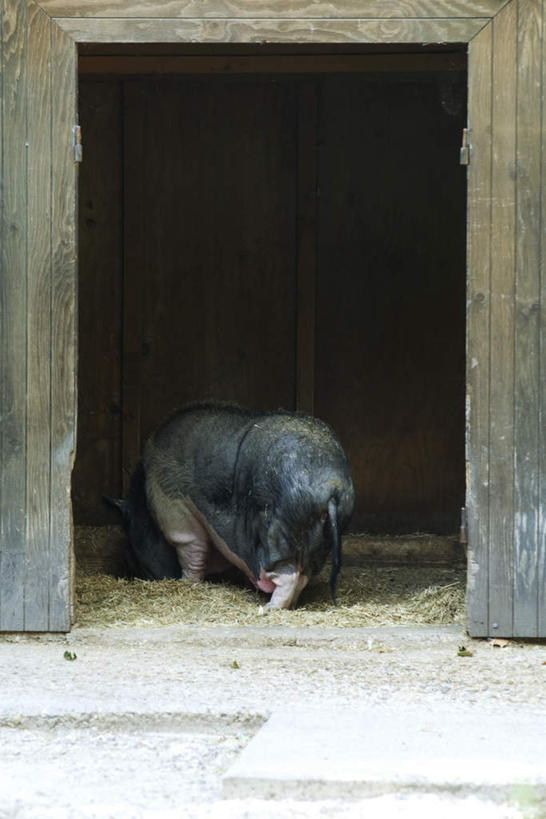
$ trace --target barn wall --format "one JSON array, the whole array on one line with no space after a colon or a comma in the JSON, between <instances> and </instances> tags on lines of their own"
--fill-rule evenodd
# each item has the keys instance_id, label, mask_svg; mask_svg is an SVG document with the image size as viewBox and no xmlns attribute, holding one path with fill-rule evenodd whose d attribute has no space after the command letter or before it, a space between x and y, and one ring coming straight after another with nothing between
<instances>
[{"instance_id":1,"label":"barn wall","mask_svg":"<svg viewBox=\"0 0 546 819\"><path fill-rule=\"evenodd\" d=\"M401 74L390 69L386 58L383 73L327 75L165 79L81 79L80 114L85 134L86 158L80 178L80 301L79 440L73 495L77 522L98 524L115 518L100 497L119 494L139 455L144 438L165 414L186 401L207 398L235 400L251 408L313 409L338 431L349 455L358 493L353 526L356 531L456 531L464 489L464 382L465 172L457 160L466 107L464 73L453 71ZM427 68L426 58L406 58L406 64ZM423 134L432 134L426 154L421 152Z\"/></svg>"},{"instance_id":2,"label":"barn wall","mask_svg":"<svg viewBox=\"0 0 546 819\"><path fill-rule=\"evenodd\" d=\"M353 524L358 531L400 532L431 531L450 533L457 531L461 506L464 502L464 341L466 173L459 163L459 147L466 116L465 75L442 73L416 77L328 78L321 86L318 140L317 271L317 335L315 412L339 431L351 463L358 501Z\"/></svg>"},{"instance_id":3,"label":"barn wall","mask_svg":"<svg viewBox=\"0 0 546 819\"><path fill-rule=\"evenodd\" d=\"M123 216L123 88L119 81L89 83L79 94L79 117L84 135L84 157L79 178L79 253L78 276L79 305L78 402L78 445L72 484L72 495L76 522L119 521L115 511L102 502L102 496L122 497L122 382Z\"/></svg>"}]
</instances>

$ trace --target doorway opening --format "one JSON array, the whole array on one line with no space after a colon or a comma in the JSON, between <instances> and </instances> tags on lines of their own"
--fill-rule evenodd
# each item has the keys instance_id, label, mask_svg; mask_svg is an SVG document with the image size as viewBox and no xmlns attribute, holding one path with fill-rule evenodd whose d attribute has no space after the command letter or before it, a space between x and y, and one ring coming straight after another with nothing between
<instances>
[{"instance_id":1,"label":"doorway opening","mask_svg":"<svg viewBox=\"0 0 546 819\"><path fill-rule=\"evenodd\" d=\"M465 294L466 278L466 172L458 163L462 130L466 123L466 48L339 47L323 54L318 47L154 47L86 46L80 49L79 113L85 142L79 194L79 383L78 452L72 481L75 525L97 526L119 522L101 497L121 497L148 433L174 408L194 399L231 400L253 409L299 409L329 422L341 439L352 468L357 498L351 531L394 535L411 532L456 533L464 494Z\"/></svg>"}]
</instances>

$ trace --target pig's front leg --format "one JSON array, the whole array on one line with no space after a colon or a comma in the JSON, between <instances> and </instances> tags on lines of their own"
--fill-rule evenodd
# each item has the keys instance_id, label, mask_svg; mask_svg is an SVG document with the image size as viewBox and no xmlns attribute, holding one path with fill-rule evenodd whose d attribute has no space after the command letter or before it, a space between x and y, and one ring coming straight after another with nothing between
<instances>
[{"instance_id":1,"label":"pig's front leg","mask_svg":"<svg viewBox=\"0 0 546 819\"><path fill-rule=\"evenodd\" d=\"M302 590L308 582L307 576L296 570L297 571L277 571L265 572L266 577L275 585L270 601L264 607L265 610L278 609L288 609L291 605L295 604Z\"/></svg>"},{"instance_id":2,"label":"pig's front leg","mask_svg":"<svg viewBox=\"0 0 546 819\"><path fill-rule=\"evenodd\" d=\"M174 543L179 562L182 569L182 578L197 582L203 579L206 575L207 559L209 549L208 544L195 540L179 543Z\"/></svg>"}]
</instances>

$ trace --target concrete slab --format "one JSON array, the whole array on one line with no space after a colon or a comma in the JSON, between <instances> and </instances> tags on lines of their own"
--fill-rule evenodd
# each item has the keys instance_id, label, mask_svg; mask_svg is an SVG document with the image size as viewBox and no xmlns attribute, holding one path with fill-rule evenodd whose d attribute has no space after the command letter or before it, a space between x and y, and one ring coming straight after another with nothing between
<instances>
[{"instance_id":1,"label":"concrete slab","mask_svg":"<svg viewBox=\"0 0 546 819\"><path fill-rule=\"evenodd\" d=\"M454 705L432 708L425 703L422 707L373 707L367 710L351 711L317 710L277 711L258 732L223 778L223 797L242 797L320 799L340 797L361 797L408 790L427 792L479 793L489 797L506 797L516 785L530 785L542 796L546 795L546 712L542 709L509 709L486 713L478 707Z\"/></svg>"}]
</instances>

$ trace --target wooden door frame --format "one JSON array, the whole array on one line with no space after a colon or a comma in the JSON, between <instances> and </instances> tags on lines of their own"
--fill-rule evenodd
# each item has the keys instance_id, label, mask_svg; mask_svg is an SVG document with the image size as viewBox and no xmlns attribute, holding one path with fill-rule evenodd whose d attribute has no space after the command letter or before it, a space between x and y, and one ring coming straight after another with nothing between
<instances>
[{"instance_id":1,"label":"wooden door frame","mask_svg":"<svg viewBox=\"0 0 546 819\"><path fill-rule=\"evenodd\" d=\"M544 358L539 355L545 318L541 250L542 222L540 176L544 152L541 96L544 80L543 0L343 0L299 3L289 0L81 0L0 0L2 12L3 118L3 156L8 156L3 206L3 262L8 273L2 286L4 312L3 370L8 376L1 407L9 420L2 438L2 489L7 500L0 521L0 575L10 572L10 582L0 586L0 630L68 630L73 620L73 544L70 491L76 432L77 295L76 170L73 164L72 130L77 110L77 46L81 43L318 43L468 43L471 160L468 173L467 458L467 498L469 542L468 625L471 635L546 636L546 612L540 586L545 580L544 453L539 440L544 384ZM39 309L45 299L51 306L45 319Z\"/></svg>"}]
</instances>

